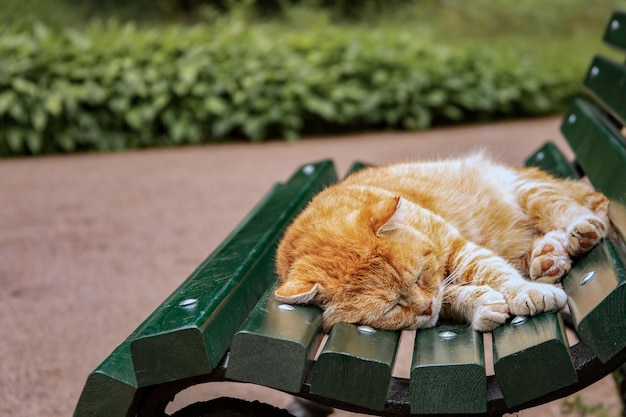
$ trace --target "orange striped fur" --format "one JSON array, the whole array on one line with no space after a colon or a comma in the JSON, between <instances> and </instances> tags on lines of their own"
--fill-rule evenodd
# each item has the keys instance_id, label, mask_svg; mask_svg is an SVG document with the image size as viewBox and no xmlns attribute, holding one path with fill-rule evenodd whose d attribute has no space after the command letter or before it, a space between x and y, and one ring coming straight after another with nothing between
<instances>
[{"instance_id":1,"label":"orange striped fur","mask_svg":"<svg viewBox=\"0 0 626 417\"><path fill-rule=\"evenodd\" d=\"M531 315L564 308L566 294L554 285L570 269L572 257L583 254L605 237L609 228L607 212L608 200L584 181L556 179L535 168L511 168L498 163L479 152L463 158L417 163L406 163L365 169L318 194L287 230L277 252L276 266L281 282L275 293L278 301L295 304L302 303L318 305L324 310L324 325L326 330L339 321L368 325L381 329L413 329L433 326L440 316L468 322L477 330L490 331L514 315Z\"/></svg>"}]
</instances>

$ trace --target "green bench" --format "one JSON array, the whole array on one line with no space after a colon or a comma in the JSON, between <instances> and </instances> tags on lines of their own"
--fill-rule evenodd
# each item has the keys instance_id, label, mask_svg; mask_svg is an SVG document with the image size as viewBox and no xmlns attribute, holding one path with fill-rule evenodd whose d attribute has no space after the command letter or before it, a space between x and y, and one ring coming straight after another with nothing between
<instances>
[{"instance_id":1,"label":"green bench","mask_svg":"<svg viewBox=\"0 0 626 417\"><path fill-rule=\"evenodd\" d=\"M164 416L167 405L177 393L195 384L228 381L251 383L270 387L316 403L357 412L392 416L464 414L499 415L540 404L574 393L616 370L626 359L626 223L626 142L620 131L626 122L626 66L599 56L594 58L583 85L588 98L576 100L565 115L561 129L577 159L569 162L554 144L547 143L526 161L561 176L585 176L611 199L610 215L617 231L576 263L564 280L570 315L551 313L529 318L516 318L495 330L489 338L460 324L445 324L416 332L409 379L392 376L401 333L342 323L334 326L322 348L321 313L316 307L281 305L271 297L276 280L273 263L275 248L285 227L316 193L338 179L332 162L324 161L300 167L287 182L277 184L231 234L170 297L166 300L88 376L73 416L80 417ZM173 414L178 417L192 415L210 415L211 410L227 408L248 415L288 415L285 411L260 404L222 399L197 403ZM626 13L616 12L610 20L603 40L610 45L626 52ZM574 328L581 341L570 347L563 318ZM484 348L493 350L494 375L487 375ZM351 170L361 169L364 164L356 163Z\"/></svg>"}]
</instances>

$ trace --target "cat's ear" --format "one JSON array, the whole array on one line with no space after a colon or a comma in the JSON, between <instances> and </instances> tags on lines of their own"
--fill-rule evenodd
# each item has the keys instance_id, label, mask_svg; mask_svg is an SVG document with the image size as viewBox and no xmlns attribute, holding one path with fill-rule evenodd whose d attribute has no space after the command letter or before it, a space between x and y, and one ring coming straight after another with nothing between
<instances>
[{"instance_id":1,"label":"cat's ear","mask_svg":"<svg viewBox=\"0 0 626 417\"><path fill-rule=\"evenodd\" d=\"M310 302L318 293L320 287L319 284L296 278L289 278L289 280L279 285L275 292L275 297L278 301L293 304L304 304Z\"/></svg>"},{"instance_id":2,"label":"cat's ear","mask_svg":"<svg viewBox=\"0 0 626 417\"><path fill-rule=\"evenodd\" d=\"M310 302L323 291L322 284L327 277L326 273L315 265L321 261L313 256L304 256L297 260L289 271L288 275L275 291L275 297L278 301L293 304L305 304Z\"/></svg>"},{"instance_id":3,"label":"cat's ear","mask_svg":"<svg viewBox=\"0 0 626 417\"><path fill-rule=\"evenodd\" d=\"M367 208L365 212L366 216L366 221L368 221L376 235L379 236L387 232L393 231L398 228L402 220L402 213L401 206L403 200L399 197L395 197L386 199Z\"/></svg>"}]
</instances>

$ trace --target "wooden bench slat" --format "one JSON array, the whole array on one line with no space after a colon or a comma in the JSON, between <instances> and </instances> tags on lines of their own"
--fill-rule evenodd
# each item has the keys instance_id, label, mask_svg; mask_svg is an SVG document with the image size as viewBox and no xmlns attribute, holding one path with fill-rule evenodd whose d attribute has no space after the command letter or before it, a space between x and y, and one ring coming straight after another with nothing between
<instances>
[{"instance_id":1,"label":"wooden bench slat","mask_svg":"<svg viewBox=\"0 0 626 417\"><path fill-rule=\"evenodd\" d=\"M349 176L350 175L361 170L369 167L373 165L360 161L354 161L349 168L344 178Z\"/></svg>"},{"instance_id":2,"label":"wooden bench slat","mask_svg":"<svg viewBox=\"0 0 626 417\"><path fill-rule=\"evenodd\" d=\"M381 410L385 404L401 332L390 332L378 330L373 330L368 333L369 328L361 326L361 332L358 326L345 323L339 323L334 326L316 364L310 390L311 394L324 396L370 408ZM358 161L354 161L347 172L346 177L371 165ZM362 383L367 380L367 384Z\"/></svg>"},{"instance_id":3,"label":"wooden bench slat","mask_svg":"<svg viewBox=\"0 0 626 417\"><path fill-rule=\"evenodd\" d=\"M274 250L279 237L288 221L319 191L337 179L333 163L329 160L300 168L287 183L277 185L220 247L215 250L199 267L147 320L130 346L137 380L140 387L208 373L213 370L227 350L234 335L256 303L274 279Z\"/></svg>"},{"instance_id":4,"label":"wooden bench slat","mask_svg":"<svg viewBox=\"0 0 626 417\"><path fill-rule=\"evenodd\" d=\"M129 338L108 356L88 377L79 399L73 417L126 417L131 409L137 389L137 382L135 376L129 348Z\"/></svg>"},{"instance_id":5,"label":"wooden bench slat","mask_svg":"<svg viewBox=\"0 0 626 417\"><path fill-rule=\"evenodd\" d=\"M540 396L576 382L576 373L569 352L564 324L557 314L549 313L534 317L520 318L494 330L493 337L494 369L506 403L511 408ZM561 152L552 142L548 142L526 160L525 166L536 166L558 177L579 178L578 172Z\"/></svg>"},{"instance_id":6,"label":"wooden bench slat","mask_svg":"<svg viewBox=\"0 0 626 417\"><path fill-rule=\"evenodd\" d=\"M547 142L533 154L525 160L525 165L529 167L532 166L537 167L549 173L554 176L564 178L579 178L578 172L576 170L564 155L553 142Z\"/></svg>"},{"instance_id":7,"label":"wooden bench slat","mask_svg":"<svg viewBox=\"0 0 626 417\"><path fill-rule=\"evenodd\" d=\"M607 239L593 249L576 263L563 281L563 287L568 295L568 304L579 336L596 354L601 361L606 362L626 346L626 271L623 247L618 249L620 243Z\"/></svg>"},{"instance_id":8,"label":"wooden bench slat","mask_svg":"<svg viewBox=\"0 0 626 417\"><path fill-rule=\"evenodd\" d=\"M604 193L611 201L610 209L611 219L620 234L626 236L626 180L626 145L622 136L619 131L604 114L600 113L595 107L586 101L578 99L570 107L561 126L561 130L578 157L578 161L595 188Z\"/></svg>"},{"instance_id":9,"label":"wooden bench slat","mask_svg":"<svg viewBox=\"0 0 626 417\"><path fill-rule=\"evenodd\" d=\"M384 409L401 332L378 330L346 323L338 323L332 329L325 345L316 362L310 388L310 393L377 410Z\"/></svg>"},{"instance_id":10,"label":"wooden bench slat","mask_svg":"<svg viewBox=\"0 0 626 417\"><path fill-rule=\"evenodd\" d=\"M282 305L274 300L273 293L275 286L271 287L259 302L247 320L234 337L231 347L227 377L240 381L251 382L290 392L300 391L310 365L322 339L321 327L322 323L322 312L318 307ZM360 162L353 162L346 176L365 168L367 164Z\"/></svg>"},{"instance_id":11,"label":"wooden bench slat","mask_svg":"<svg viewBox=\"0 0 626 417\"><path fill-rule=\"evenodd\" d=\"M622 124L626 123L626 65L618 63L608 58L599 55L594 57L584 81L584 85L585 91L596 99L604 108L610 112L612 116L619 120Z\"/></svg>"},{"instance_id":12,"label":"wooden bench slat","mask_svg":"<svg viewBox=\"0 0 626 417\"><path fill-rule=\"evenodd\" d=\"M615 11L612 15L607 26L602 40L609 45L624 51L626 51L626 12L622 11Z\"/></svg>"},{"instance_id":13,"label":"wooden bench slat","mask_svg":"<svg viewBox=\"0 0 626 417\"><path fill-rule=\"evenodd\" d=\"M322 339L322 314L319 308L312 306L296 306L281 304L274 299L273 294L276 286L272 286L258 303L243 326L234 337L231 347L229 361L226 376L235 380L254 383L289 392L299 392Z\"/></svg>"},{"instance_id":14,"label":"wooden bench slat","mask_svg":"<svg viewBox=\"0 0 626 417\"><path fill-rule=\"evenodd\" d=\"M537 316L520 319L496 328L493 332L493 350L495 374L508 407L515 407L540 396L570 385L577 381L577 375L570 356L567 338L562 320L559 313L545 313Z\"/></svg>"},{"instance_id":15,"label":"wooden bench slat","mask_svg":"<svg viewBox=\"0 0 626 417\"><path fill-rule=\"evenodd\" d=\"M577 332L582 340L591 347L601 361L606 362L626 346L626 289L624 285L626 277L624 256L626 252L619 238L611 238L604 241L574 264L572 269L563 281L563 286L568 294L568 301ZM605 193L610 200L609 214L618 233L623 239L626 235L626 143L615 125L602 113L586 101L578 100L570 108L561 128L571 146L578 156L579 161L585 172L596 188Z\"/></svg>"},{"instance_id":16,"label":"wooden bench slat","mask_svg":"<svg viewBox=\"0 0 626 417\"><path fill-rule=\"evenodd\" d=\"M410 409L413 414L430 414L435 413L448 414L468 414L485 413L487 409L487 385L484 356L483 335L464 325L447 325L443 324L434 328L419 330L416 333L410 380L411 404Z\"/></svg>"}]
</instances>

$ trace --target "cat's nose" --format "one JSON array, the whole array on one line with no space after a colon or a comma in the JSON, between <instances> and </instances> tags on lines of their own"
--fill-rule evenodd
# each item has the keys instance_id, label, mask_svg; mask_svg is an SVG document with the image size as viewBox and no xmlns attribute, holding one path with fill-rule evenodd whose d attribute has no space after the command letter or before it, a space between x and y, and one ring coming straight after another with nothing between
<instances>
[{"instance_id":1,"label":"cat's nose","mask_svg":"<svg viewBox=\"0 0 626 417\"><path fill-rule=\"evenodd\" d=\"M432 302L431 302L423 313L423 315L427 315L428 316L432 315Z\"/></svg>"}]
</instances>

